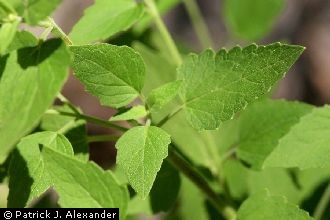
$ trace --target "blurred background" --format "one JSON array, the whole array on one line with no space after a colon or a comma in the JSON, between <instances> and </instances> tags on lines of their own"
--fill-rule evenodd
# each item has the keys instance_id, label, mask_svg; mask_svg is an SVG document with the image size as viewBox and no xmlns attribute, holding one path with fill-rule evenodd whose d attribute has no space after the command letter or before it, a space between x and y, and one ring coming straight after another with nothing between
<instances>
[{"instance_id":1,"label":"blurred background","mask_svg":"<svg viewBox=\"0 0 330 220\"><path fill-rule=\"evenodd\" d=\"M164 20L183 54L191 51L200 52L207 46L217 50L224 47L228 49L236 45L245 46L254 42L260 44L267 44L275 42L281 42L301 45L307 48L302 56L286 76L273 91L273 97L291 100L298 100L320 106L330 102L330 0L283 0L284 4L277 5L278 0L246 0L244 7L251 7L251 10L242 11L242 5L235 5L239 0L201 0L197 1L209 29L210 41L200 42L189 17L189 12L181 0L170 0L174 3L164 13ZM63 94L74 104L82 109L84 113L106 119L115 114L115 110L101 106L96 98L85 92L83 85L71 75L63 90ZM62 4L56 10L52 16L56 22L65 32L69 33L74 25L84 13L84 9L93 4L93 0L63 0ZM115 163L115 156L114 143L90 143L90 159L95 161L105 169L109 168ZM137 31L127 30L108 41L114 44L132 44L134 40L138 39L152 49L153 45L144 40L150 38L150 27ZM88 124L88 135L111 134L115 131ZM264 23L258 24L258 15L263 16L263 13L274 13L271 20ZM254 35L248 30L240 29L240 25L250 26L253 30ZM235 13L243 14L241 20L234 20ZM232 7L232 14L226 12L226 7ZM42 30L34 29L35 34L40 34ZM260 8L255 8L256 2L260 4ZM262 9L266 6L267 10Z\"/></svg>"}]
</instances>

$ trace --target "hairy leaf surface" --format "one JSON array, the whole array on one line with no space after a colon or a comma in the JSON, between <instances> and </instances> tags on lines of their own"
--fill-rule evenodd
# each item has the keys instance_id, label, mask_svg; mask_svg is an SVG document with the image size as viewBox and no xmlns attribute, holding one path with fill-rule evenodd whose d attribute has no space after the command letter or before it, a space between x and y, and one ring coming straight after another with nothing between
<instances>
[{"instance_id":1,"label":"hairy leaf surface","mask_svg":"<svg viewBox=\"0 0 330 220\"><path fill-rule=\"evenodd\" d=\"M51 186L51 180L49 174L50 171L45 168L44 161L41 156L40 149L39 149L41 145L46 145L54 150L73 157L73 151L70 142L62 135L55 132L46 131L30 135L22 139L13 155L10 165L9 172L10 179L9 184L10 190L8 200L8 207L25 207L35 198L39 196Z\"/></svg>"},{"instance_id":2,"label":"hairy leaf surface","mask_svg":"<svg viewBox=\"0 0 330 220\"><path fill-rule=\"evenodd\" d=\"M67 77L70 58L65 46L59 39L52 39L41 44L35 47L26 47L13 52L6 56L0 58L0 63L6 63L0 69L0 76L2 75L0 83L0 154L7 154L18 140L32 130L37 124L44 112L50 107L65 81Z\"/></svg>"},{"instance_id":3,"label":"hairy leaf surface","mask_svg":"<svg viewBox=\"0 0 330 220\"><path fill-rule=\"evenodd\" d=\"M261 46L251 45L245 48L235 47L228 52L222 49L216 54L211 50L206 50L201 55L192 54L187 58L183 64L178 70L178 79L183 81L180 92L182 98L187 119L193 127L199 130L210 130L218 128L221 123L232 118L236 112L240 111L253 101L266 93L277 81L281 79L301 54L304 48L297 46L276 43L266 46Z\"/></svg>"},{"instance_id":4,"label":"hairy leaf surface","mask_svg":"<svg viewBox=\"0 0 330 220\"><path fill-rule=\"evenodd\" d=\"M96 45L74 46L69 47L74 55L73 68L75 72L75 76L84 84L87 91L100 99L101 104L117 108L127 105L135 99L140 93L144 83L145 69L144 63L140 55L132 49L126 46L118 46L106 44L94 44Z\"/></svg>"},{"instance_id":5,"label":"hairy leaf surface","mask_svg":"<svg viewBox=\"0 0 330 220\"><path fill-rule=\"evenodd\" d=\"M120 219L124 219L126 214L127 205L129 198L128 192L126 186L121 186L115 178L111 171L105 171L92 162L84 162L57 152L47 147L44 147L42 154L45 164L46 169L50 171L49 173L51 177L52 184L59 195L59 203L61 207L68 208L120 208Z\"/></svg>"},{"instance_id":6,"label":"hairy leaf surface","mask_svg":"<svg viewBox=\"0 0 330 220\"><path fill-rule=\"evenodd\" d=\"M167 133L160 128L152 126L139 126L133 128L128 131L120 138L116 144L117 151L117 164L124 169L130 183L135 190L142 198L146 198L149 193L156 178L157 173L160 169L163 161L168 155L168 146L171 142L170 137Z\"/></svg>"}]
</instances>

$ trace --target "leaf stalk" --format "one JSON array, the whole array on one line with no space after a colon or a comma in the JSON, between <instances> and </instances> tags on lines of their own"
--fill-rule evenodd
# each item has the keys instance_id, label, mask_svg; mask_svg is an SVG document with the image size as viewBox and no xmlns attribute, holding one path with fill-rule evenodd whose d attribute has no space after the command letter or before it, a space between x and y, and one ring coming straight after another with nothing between
<instances>
[{"instance_id":1,"label":"leaf stalk","mask_svg":"<svg viewBox=\"0 0 330 220\"><path fill-rule=\"evenodd\" d=\"M202 15L196 0L183 0L183 2L190 18L193 27L202 47L205 48L213 47L213 42L211 37L209 31L208 27Z\"/></svg>"},{"instance_id":2,"label":"leaf stalk","mask_svg":"<svg viewBox=\"0 0 330 220\"><path fill-rule=\"evenodd\" d=\"M226 219L228 220L232 220L236 219L236 212L234 208L228 205L228 203L220 199L220 198L216 193L209 185L208 183L200 173L186 161L180 156L176 153L173 147L169 149L169 153L168 160L179 170L195 184L207 197L207 198L218 212Z\"/></svg>"},{"instance_id":3,"label":"leaf stalk","mask_svg":"<svg viewBox=\"0 0 330 220\"><path fill-rule=\"evenodd\" d=\"M328 203L329 205L330 199L330 183L329 183L326 188L318 204L317 205L313 214L313 217L317 220L321 220L324 213L327 208Z\"/></svg>"},{"instance_id":4,"label":"leaf stalk","mask_svg":"<svg viewBox=\"0 0 330 220\"><path fill-rule=\"evenodd\" d=\"M182 61L181 55L180 54L175 44L173 39L170 34L162 19L156 6L154 0L144 0L145 3L151 16L153 17L156 25L165 43L168 47L170 53L173 58L174 61L177 66L181 65Z\"/></svg>"}]
</instances>

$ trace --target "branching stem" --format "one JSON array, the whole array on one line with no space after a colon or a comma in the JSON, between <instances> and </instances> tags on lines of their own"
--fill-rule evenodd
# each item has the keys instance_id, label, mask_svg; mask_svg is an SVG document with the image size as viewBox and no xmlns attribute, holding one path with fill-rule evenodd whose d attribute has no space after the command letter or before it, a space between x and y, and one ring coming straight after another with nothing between
<instances>
[{"instance_id":1,"label":"branching stem","mask_svg":"<svg viewBox=\"0 0 330 220\"><path fill-rule=\"evenodd\" d=\"M101 126L113 128L124 132L128 130L129 130L129 128L123 127L115 124L109 121L108 121L91 116L80 113L76 113L63 111L53 110L47 111L48 114L57 114L61 115L74 117L78 119L83 119L87 121Z\"/></svg>"},{"instance_id":2,"label":"branching stem","mask_svg":"<svg viewBox=\"0 0 330 220\"><path fill-rule=\"evenodd\" d=\"M224 218L228 220L232 220L236 218L236 213L234 209L232 207L228 206L226 202L220 199L220 198L215 192L209 185L208 183L200 173L180 156L177 154L173 148L170 148L168 159L175 167L179 170L188 178L205 194L207 198L216 209Z\"/></svg>"},{"instance_id":3,"label":"branching stem","mask_svg":"<svg viewBox=\"0 0 330 220\"><path fill-rule=\"evenodd\" d=\"M64 32L56 23L51 17L47 17L49 18L45 21L39 22L39 24L38 25L45 28L52 28L52 33L56 36L60 38L68 45L73 45L72 41L70 39Z\"/></svg>"},{"instance_id":4,"label":"branching stem","mask_svg":"<svg viewBox=\"0 0 330 220\"><path fill-rule=\"evenodd\" d=\"M163 118L157 125L158 127L162 127L168 120L172 118L182 110L182 106L176 109L172 112Z\"/></svg>"},{"instance_id":5,"label":"branching stem","mask_svg":"<svg viewBox=\"0 0 330 220\"><path fill-rule=\"evenodd\" d=\"M118 136L112 135L97 135L93 136L88 136L87 139L88 143L97 142L103 142L116 141L120 138Z\"/></svg>"}]
</instances>

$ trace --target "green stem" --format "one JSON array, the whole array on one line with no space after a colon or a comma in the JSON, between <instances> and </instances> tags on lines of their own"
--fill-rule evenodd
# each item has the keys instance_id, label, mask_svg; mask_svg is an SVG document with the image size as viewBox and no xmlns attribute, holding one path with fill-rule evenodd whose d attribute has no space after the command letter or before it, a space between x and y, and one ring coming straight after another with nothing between
<instances>
[{"instance_id":1,"label":"green stem","mask_svg":"<svg viewBox=\"0 0 330 220\"><path fill-rule=\"evenodd\" d=\"M118 136L112 135L97 135L93 136L88 136L87 139L88 143L97 142L103 142L116 141L120 138Z\"/></svg>"},{"instance_id":2,"label":"green stem","mask_svg":"<svg viewBox=\"0 0 330 220\"><path fill-rule=\"evenodd\" d=\"M238 143L234 143L236 144L233 144L230 148L222 157L220 163L221 165L227 160L235 154L238 147Z\"/></svg>"},{"instance_id":3,"label":"green stem","mask_svg":"<svg viewBox=\"0 0 330 220\"><path fill-rule=\"evenodd\" d=\"M73 120L71 121L70 121L67 123L62 127L58 130L57 129L57 133L64 134L70 130L75 124L75 121Z\"/></svg>"},{"instance_id":4,"label":"green stem","mask_svg":"<svg viewBox=\"0 0 330 220\"><path fill-rule=\"evenodd\" d=\"M17 14L15 10L10 4L6 3L6 1L0 1L0 7L6 11L7 13L16 14Z\"/></svg>"},{"instance_id":5,"label":"green stem","mask_svg":"<svg viewBox=\"0 0 330 220\"><path fill-rule=\"evenodd\" d=\"M52 27L53 27L52 32L54 35L60 38L68 45L73 45L72 41L70 39L64 32L55 22L51 17L48 17L48 21Z\"/></svg>"},{"instance_id":6,"label":"green stem","mask_svg":"<svg viewBox=\"0 0 330 220\"><path fill-rule=\"evenodd\" d=\"M46 41L49 35L52 31L53 28L51 27L49 27L45 29L40 36L40 38L44 41Z\"/></svg>"},{"instance_id":7,"label":"green stem","mask_svg":"<svg viewBox=\"0 0 330 220\"><path fill-rule=\"evenodd\" d=\"M159 31L173 58L174 61L177 66L181 65L182 61L181 55L180 54L169 32L161 18L161 17L157 8L155 4L154 0L144 0L144 1L146 5L149 10L150 15L152 16Z\"/></svg>"},{"instance_id":8,"label":"green stem","mask_svg":"<svg viewBox=\"0 0 330 220\"><path fill-rule=\"evenodd\" d=\"M129 128L123 127L112 123L112 122L104 120L91 116L79 113L66 112L64 111L51 110L46 112L49 114L57 114L67 116L74 117L78 119L83 119L87 121L101 126L113 128L124 132L128 130L129 130Z\"/></svg>"},{"instance_id":9,"label":"green stem","mask_svg":"<svg viewBox=\"0 0 330 220\"><path fill-rule=\"evenodd\" d=\"M330 183L329 183L326 188L319 202L316 207L314 212L313 215L316 220L321 220L324 213L327 208L328 205L330 201Z\"/></svg>"},{"instance_id":10,"label":"green stem","mask_svg":"<svg viewBox=\"0 0 330 220\"><path fill-rule=\"evenodd\" d=\"M60 101L66 105L77 114L81 114L81 113L78 108L71 103L65 96L60 93L57 96L57 97Z\"/></svg>"},{"instance_id":11,"label":"green stem","mask_svg":"<svg viewBox=\"0 0 330 220\"><path fill-rule=\"evenodd\" d=\"M180 107L176 109L172 112L164 117L157 125L159 127L161 127L168 121L182 110L182 106L180 106Z\"/></svg>"},{"instance_id":12,"label":"green stem","mask_svg":"<svg viewBox=\"0 0 330 220\"><path fill-rule=\"evenodd\" d=\"M208 183L200 173L180 156L179 156L172 147L170 151L169 151L169 153L168 160L179 170L188 178L205 194L207 198L216 209L225 219L232 220L236 218L236 214L235 209L227 205L225 201L221 200L214 190L210 187Z\"/></svg>"},{"instance_id":13,"label":"green stem","mask_svg":"<svg viewBox=\"0 0 330 220\"><path fill-rule=\"evenodd\" d=\"M213 46L213 43L211 37L209 33L209 30L205 21L202 15L198 5L195 0L183 0L184 4L189 16L192 23L193 27L200 42L202 47L204 48L208 48Z\"/></svg>"}]
</instances>

